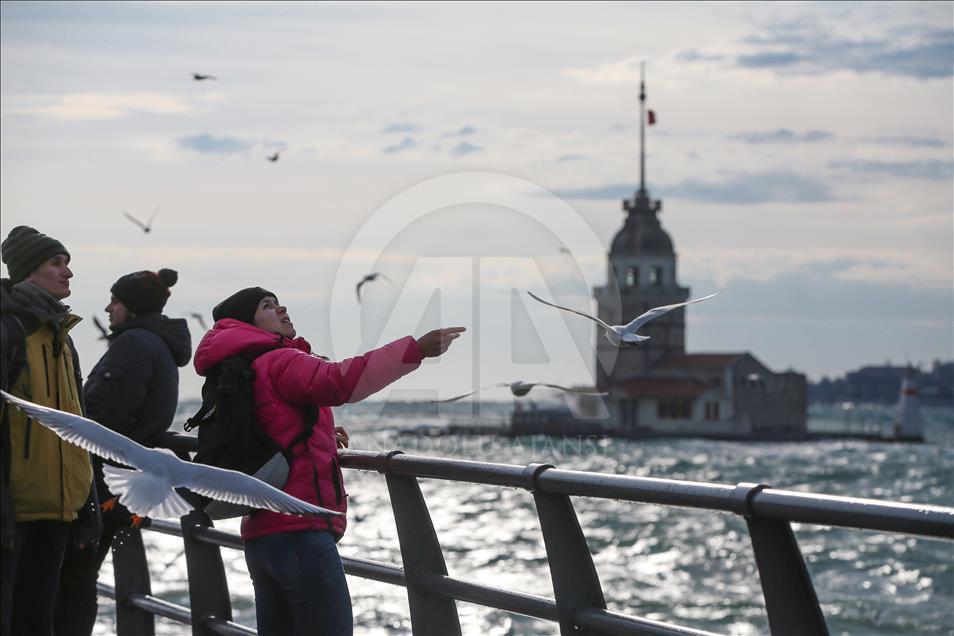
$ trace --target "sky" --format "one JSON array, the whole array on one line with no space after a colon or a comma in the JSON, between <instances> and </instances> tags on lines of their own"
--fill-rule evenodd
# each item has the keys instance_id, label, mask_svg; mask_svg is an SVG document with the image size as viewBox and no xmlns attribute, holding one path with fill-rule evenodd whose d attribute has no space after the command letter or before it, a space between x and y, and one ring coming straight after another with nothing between
<instances>
[{"instance_id":1,"label":"sky","mask_svg":"<svg viewBox=\"0 0 954 636\"><path fill-rule=\"evenodd\" d=\"M86 371L105 350L89 318L104 315L111 284L125 272L170 267L180 273L165 312L174 318L203 313L237 289L257 285L273 290L315 350L341 360L399 337L448 325L469 328L450 351L375 397L394 400L448 397L487 384L514 380L591 384L596 334L592 322L529 301L526 290L587 312L595 309L591 288L605 284L607 247L625 219L620 203L639 187L637 81L644 61L648 103L658 122L647 129L646 183L677 251L679 280L696 298L719 290L719 296L686 311L689 352L749 352L775 371L794 369L816 380L870 364L921 364L954 358L954 3L405 3L2 3L0 14L0 235L23 223L60 239L71 252L74 275L69 305L86 319L72 331ZM181 396L197 397L202 381L189 366L181 372ZM389 277L364 286L359 306L353 286L371 270ZM145 220L158 209L149 235L123 218L124 211ZM195 345L204 332L189 319ZM215 80L194 81L191 73L212 74Z\"/></svg>"}]
</instances>

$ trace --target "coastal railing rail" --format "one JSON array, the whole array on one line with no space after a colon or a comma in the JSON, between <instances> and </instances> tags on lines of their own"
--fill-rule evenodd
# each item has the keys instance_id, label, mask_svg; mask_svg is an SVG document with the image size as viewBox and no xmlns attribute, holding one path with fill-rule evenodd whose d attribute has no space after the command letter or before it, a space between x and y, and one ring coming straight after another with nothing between
<instances>
[{"instance_id":1,"label":"coastal railing rail","mask_svg":"<svg viewBox=\"0 0 954 636\"><path fill-rule=\"evenodd\" d=\"M954 539L954 508L899 503L780 490L753 483L729 485L562 470L545 463L521 466L402 454L401 450L380 453L350 450L341 452L342 467L383 473L390 495L402 557L402 566L348 557L342 558L347 574L406 587L414 635L462 633L455 601L463 601L559 623L560 634L617 634L651 636L700 635L708 632L610 611L570 497L589 497L705 509L741 515L746 522L761 583L769 626L773 636L827 634L827 627L805 562L789 523L794 522L892 532L949 540ZM492 587L449 576L440 543L418 483L419 477L525 489L532 493L541 526L555 599ZM239 536L215 529L205 513L195 510L177 522L147 520L142 528L183 538L191 606L187 608L152 596L146 552L139 529L123 529L112 544L115 587L99 584L100 593L116 599L116 632L118 636L154 634L156 614L191 626L192 634L255 634L255 630L232 622L231 602L220 548L244 549ZM195 448L195 437L169 434L162 443L184 457Z\"/></svg>"}]
</instances>

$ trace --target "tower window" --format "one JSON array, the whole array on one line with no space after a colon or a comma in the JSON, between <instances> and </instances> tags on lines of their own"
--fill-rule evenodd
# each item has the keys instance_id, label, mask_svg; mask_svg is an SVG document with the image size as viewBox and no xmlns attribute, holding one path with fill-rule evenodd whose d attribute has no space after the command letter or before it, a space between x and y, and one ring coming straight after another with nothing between
<instances>
[{"instance_id":1,"label":"tower window","mask_svg":"<svg viewBox=\"0 0 954 636\"><path fill-rule=\"evenodd\" d=\"M625 287L634 287L638 286L638 268L634 267L627 267L625 270Z\"/></svg>"},{"instance_id":2,"label":"tower window","mask_svg":"<svg viewBox=\"0 0 954 636\"><path fill-rule=\"evenodd\" d=\"M650 267L649 277L649 281L652 286L657 287L662 286L662 268L657 266Z\"/></svg>"}]
</instances>

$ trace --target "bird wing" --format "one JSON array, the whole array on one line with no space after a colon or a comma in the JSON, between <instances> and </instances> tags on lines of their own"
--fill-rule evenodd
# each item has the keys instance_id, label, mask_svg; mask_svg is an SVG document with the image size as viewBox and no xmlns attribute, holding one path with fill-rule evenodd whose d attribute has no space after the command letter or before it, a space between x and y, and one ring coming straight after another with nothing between
<instances>
[{"instance_id":1,"label":"bird wing","mask_svg":"<svg viewBox=\"0 0 954 636\"><path fill-rule=\"evenodd\" d=\"M305 502L247 474L205 465L179 461L174 467L171 473L175 486L184 487L196 493L221 501L281 513L301 515L340 515L341 513Z\"/></svg>"},{"instance_id":2,"label":"bird wing","mask_svg":"<svg viewBox=\"0 0 954 636\"><path fill-rule=\"evenodd\" d=\"M357 299L359 303L361 302L360 291L361 288L369 279L366 277L360 281L356 286L356 291Z\"/></svg>"},{"instance_id":3,"label":"bird wing","mask_svg":"<svg viewBox=\"0 0 954 636\"><path fill-rule=\"evenodd\" d=\"M704 297L680 303L657 307L649 310L624 326L623 333L634 333L644 324L676 308L703 301L715 296L719 293L717 292Z\"/></svg>"},{"instance_id":4,"label":"bird wing","mask_svg":"<svg viewBox=\"0 0 954 636\"><path fill-rule=\"evenodd\" d=\"M379 277L390 283L392 283L391 279L386 276L386 275L382 273L376 272L374 276Z\"/></svg>"},{"instance_id":5,"label":"bird wing","mask_svg":"<svg viewBox=\"0 0 954 636\"><path fill-rule=\"evenodd\" d=\"M430 403L445 403L457 401L487 389L499 387L506 387L510 386L510 383L503 382L485 386L471 392L442 400L431 400Z\"/></svg>"},{"instance_id":6,"label":"bird wing","mask_svg":"<svg viewBox=\"0 0 954 636\"><path fill-rule=\"evenodd\" d=\"M551 303L540 298L528 291L527 293L533 298L539 302L559 309L567 311L589 318L607 330L613 332L613 327L598 318L576 310L564 307Z\"/></svg>"},{"instance_id":7,"label":"bird wing","mask_svg":"<svg viewBox=\"0 0 954 636\"><path fill-rule=\"evenodd\" d=\"M161 205L160 204L154 211L152 215L151 215L147 224L147 227L151 227L152 223L153 220L159 211L161 207Z\"/></svg>"},{"instance_id":8,"label":"bird wing","mask_svg":"<svg viewBox=\"0 0 954 636\"><path fill-rule=\"evenodd\" d=\"M108 338L109 333L98 317L94 315L93 318L93 322L95 326L100 332L102 335L102 339Z\"/></svg>"},{"instance_id":9,"label":"bird wing","mask_svg":"<svg viewBox=\"0 0 954 636\"><path fill-rule=\"evenodd\" d=\"M551 388L558 389L566 392L580 394L606 395L608 393L594 390L582 389L576 389L553 384L540 383L537 385Z\"/></svg>"},{"instance_id":10,"label":"bird wing","mask_svg":"<svg viewBox=\"0 0 954 636\"><path fill-rule=\"evenodd\" d=\"M203 330L208 331L208 328L201 313L194 312L190 314L199 324L199 325Z\"/></svg>"},{"instance_id":11,"label":"bird wing","mask_svg":"<svg viewBox=\"0 0 954 636\"><path fill-rule=\"evenodd\" d=\"M124 216L131 221L144 230L148 227L139 220L127 212L123 211Z\"/></svg>"},{"instance_id":12,"label":"bird wing","mask_svg":"<svg viewBox=\"0 0 954 636\"><path fill-rule=\"evenodd\" d=\"M51 430L64 440L99 456L130 466L138 468L144 459L153 453L158 453L85 417L36 404L13 396L4 391L0 391L4 398L29 416Z\"/></svg>"}]
</instances>

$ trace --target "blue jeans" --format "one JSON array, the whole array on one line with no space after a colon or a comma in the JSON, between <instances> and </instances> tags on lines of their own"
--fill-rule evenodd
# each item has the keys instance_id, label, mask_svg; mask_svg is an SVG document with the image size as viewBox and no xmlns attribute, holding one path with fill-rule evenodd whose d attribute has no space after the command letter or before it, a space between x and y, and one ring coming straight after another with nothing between
<instances>
[{"instance_id":1,"label":"blue jeans","mask_svg":"<svg viewBox=\"0 0 954 636\"><path fill-rule=\"evenodd\" d=\"M255 593L258 632L261 636L304 635L350 636L353 631L353 619L350 595L340 557L332 534L325 531L308 530L296 532L274 534L249 540L245 545L245 556Z\"/></svg>"}]
</instances>

